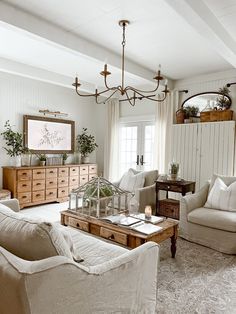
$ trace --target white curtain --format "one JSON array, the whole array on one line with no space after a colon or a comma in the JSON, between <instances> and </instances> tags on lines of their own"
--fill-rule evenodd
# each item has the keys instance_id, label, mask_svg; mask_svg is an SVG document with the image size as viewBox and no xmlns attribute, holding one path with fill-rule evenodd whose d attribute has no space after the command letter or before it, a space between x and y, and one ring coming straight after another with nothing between
<instances>
[{"instance_id":1,"label":"white curtain","mask_svg":"<svg viewBox=\"0 0 236 314\"><path fill-rule=\"evenodd\" d=\"M119 151L119 99L114 98L107 101L107 121L105 138L104 153L104 177L110 181L114 181L118 180L119 172L118 174Z\"/></svg>"},{"instance_id":2,"label":"white curtain","mask_svg":"<svg viewBox=\"0 0 236 314\"><path fill-rule=\"evenodd\" d=\"M155 128L155 142L154 163L155 167L159 172L161 174L166 174L168 169L168 162L172 161L171 150L171 127L174 120L175 110L177 107L179 99L179 91L171 91L163 102L157 102L156 105Z\"/></svg>"}]
</instances>

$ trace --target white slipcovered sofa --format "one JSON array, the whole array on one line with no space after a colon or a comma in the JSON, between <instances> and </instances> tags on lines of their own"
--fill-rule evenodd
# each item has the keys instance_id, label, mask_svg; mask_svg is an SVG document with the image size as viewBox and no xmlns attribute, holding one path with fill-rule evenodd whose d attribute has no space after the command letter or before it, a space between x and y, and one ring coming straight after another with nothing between
<instances>
[{"instance_id":1,"label":"white slipcovered sofa","mask_svg":"<svg viewBox=\"0 0 236 314\"><path fill-rule=\"evenodd\" d=\"M158 170L143 171L137 171L134 169L130 168L122 177L119 181L113 183L124 190L134 193L136 199L139 205L139 212L144 212L145 206L150 205L154 211L156 207L155 181L158 179Z\"/></svg>"},{"instance_id":2,"label":"white slipcovered sofa","mask_svg":"<svg viewBox=\"0 0 236 314\"><path fill-rule=\"evenodd\" d=\"M16 213L11 210L18 211L19 209L17 200L3 201L8 207L0 204L0 314L39 314L116 313L156 313L157 276L159 257L159 246L151 241L131 251L85 234L73 228L35 221L24 217L21 213ZM76 260L84 259L80 263L73 260L76 256Z\"/></svg>"},{"instance_id":3,"label":"white slipcovered sofa","mask_svg":"<svg viewBox=\"0 0 236 314\"><path fill-rule=\"evenodd\" d=\"M187 240L200 244L227 254L236 254L236 210L226 210L204 207L207 201L208 196L213 186L216 179L219 178L228 186L232 183L236 181L236 177L229 177L218 175L213 175L212 179L208 182L197 192L195 194L187 195L180 200L180 212L179 235Z\"/></svg>"}]
</instances>

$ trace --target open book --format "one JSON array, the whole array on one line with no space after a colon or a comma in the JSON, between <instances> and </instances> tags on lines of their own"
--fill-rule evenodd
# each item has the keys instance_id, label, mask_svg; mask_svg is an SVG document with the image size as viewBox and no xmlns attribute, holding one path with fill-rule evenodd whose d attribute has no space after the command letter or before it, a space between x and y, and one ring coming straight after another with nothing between
<instances>
[{"instance_id":1,"label":"open book","mask_svg":"<svg viewBox=\"0 0 236 314\"><path fill-rule=\"evenodd\" d=\"M151 223L146 223L142 221L143 222L137 223L136 224L131 226L130 228L136 231L143 233L147 235L149 235L153 233L161 232L163 228L159 226L155 225Z\"/></svg>"},{"instance_id":2,"label":"open book","mask_svg":"<svg viewBox=\"0 0 236 314\"><path fill-rule=\"evenodd\" d=\"M160 217L152 215L150 219L148 219L146 218L144 213L139 213L141 214L131 214L130 216L138 219L141 220L149 222L153 224L156 224L161 222L164 221L164 217Z\"/></svg>"},{"instance_id":3,"label":"open book","mask_svg":"<svg viewBox=\"0 0 236 314\"><path fill-rule=\"evenodd\" d=\"M102 220L110 222L114 224L117 224L125 226L130 226L139 222L140 222L140 219L133 217L127 216L123 214L119 214L121 215L112 215L100 218Z\"/></svg>"}]
</instances>

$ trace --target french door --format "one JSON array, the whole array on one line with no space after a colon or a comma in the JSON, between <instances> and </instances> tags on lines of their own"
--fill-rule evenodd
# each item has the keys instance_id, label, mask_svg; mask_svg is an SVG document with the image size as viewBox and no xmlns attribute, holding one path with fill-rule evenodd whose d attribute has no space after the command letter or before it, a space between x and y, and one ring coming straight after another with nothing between
<instances>
[{"instance_id":1,"label":"french door","mask_svg":"<svg viewBox=\"0 0 236 314\"><path fill-rule=\"evenodd\" d=\"M130 168L133 168L137 170L149 170L153 169L154 163L153 164L154 154L154 131L155 129L154 122L149 121L147 122L137 122L121 123L120 128L120 143L119 166L119 174L121 175Z\"/></svg>"}]
</instances>

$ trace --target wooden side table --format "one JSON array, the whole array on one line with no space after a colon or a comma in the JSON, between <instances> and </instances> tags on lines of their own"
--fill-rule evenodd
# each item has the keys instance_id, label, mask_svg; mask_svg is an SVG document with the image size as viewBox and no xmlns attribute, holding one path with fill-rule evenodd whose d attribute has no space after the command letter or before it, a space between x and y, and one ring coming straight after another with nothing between
<instances>
[{"instance_id":1,"label":"wooden side table","mask_svg":"<svg viewBox=\"0 0 236 314\"><path fill-rule=\"evenodd\" d=\"M195 193L195 182L191 181L179 180L180 181L162 180L157 180L156 183L156 214L159 215L176 219L179 219L179 201L174 199L169 199L168 196L168 192L171 192L180 193L184 196L189 192ZM159 191L162 190L166 191L166 199L160 200L159 199Z\"/></svg>"}]
</instances>

